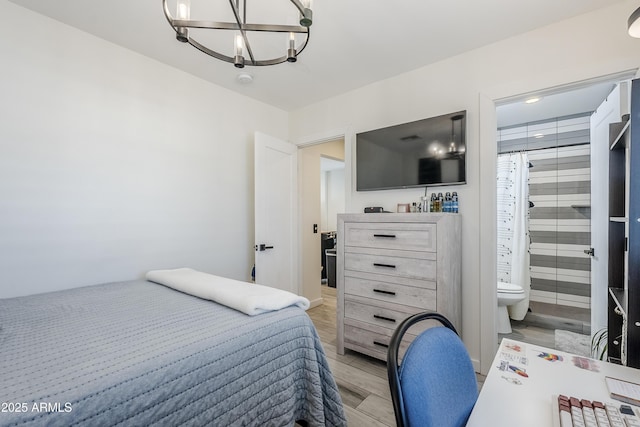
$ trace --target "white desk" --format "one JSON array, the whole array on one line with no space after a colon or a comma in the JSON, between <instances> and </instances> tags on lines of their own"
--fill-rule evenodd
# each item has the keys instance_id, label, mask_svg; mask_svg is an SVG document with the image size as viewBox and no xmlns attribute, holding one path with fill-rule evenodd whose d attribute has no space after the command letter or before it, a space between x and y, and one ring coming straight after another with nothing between
<instances>
[{"instance_id":1,"label":"white desk","mask_svg":"<svg viewBox=\"0 0 640 427\"><path fill-rule=\"evenodd\" d=\"M586 358L574 359L575 355L558 351L535 345L503 339L466 427L514 427L543 427L557 425L553 415L554 397L561 394L582 399L621 403L610 398L604 378L608 376L633 382L640 383L640 370ZM510 365L525 368L527 377L519 375L509 368L504 372L498 369L502 360L508 360ZM538 356L544 352L559 355L563 360L550 361ZM598 369L598 372L577 367L576 363ZM518 352L511 349L519 346L522 351ZM640 408L634 407L636 411Z\"/></svg>"}]
</instances>

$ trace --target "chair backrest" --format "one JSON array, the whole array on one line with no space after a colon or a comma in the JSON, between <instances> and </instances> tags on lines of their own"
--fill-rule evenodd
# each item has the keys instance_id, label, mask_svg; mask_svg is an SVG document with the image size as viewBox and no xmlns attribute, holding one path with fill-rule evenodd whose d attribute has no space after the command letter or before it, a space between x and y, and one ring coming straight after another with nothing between
<instances>
[{"instance_id":1,"label":"chair backrest","mask_svg":"<svg viewBox=\"0 0 640 427\"><path fill-rule=\"evenodd\" d=\"M414 315L404 320L395 331L389 344L387 363L388 375L393 404L398 427L460 427L465 425L478 396L478 388L475 373L468 353L451 322L439 313L429 312ZM433 327L426 330L416 337L407 350L399 367L398 356L400 344L406 331L414 324L429 319L438 320L445 327Z\"/></svg>"}]
</instances>

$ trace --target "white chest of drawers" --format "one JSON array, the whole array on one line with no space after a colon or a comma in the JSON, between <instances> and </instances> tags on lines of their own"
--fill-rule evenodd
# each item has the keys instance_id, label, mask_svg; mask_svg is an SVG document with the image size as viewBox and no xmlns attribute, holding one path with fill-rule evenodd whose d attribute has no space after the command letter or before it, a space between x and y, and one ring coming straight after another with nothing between
<instances>
[{"instance_id":1,"label":"white chest of drawers","mask_svg":"<svg viewBox=\"0 0 640 427\"><path fill-rule=\"evenodd\" d=\"M375 214L338 214L337 245L337 352L344 355L345 347L386 361L388 342L395 329L403 319L415 313L426 311L437 311L446 316L459 330L461 323L460 292L461 251L461 223L459 214L418 213L379 213ZM420 330L410 330L407 339L416 334Z\"/></svg>"}]
</instances>

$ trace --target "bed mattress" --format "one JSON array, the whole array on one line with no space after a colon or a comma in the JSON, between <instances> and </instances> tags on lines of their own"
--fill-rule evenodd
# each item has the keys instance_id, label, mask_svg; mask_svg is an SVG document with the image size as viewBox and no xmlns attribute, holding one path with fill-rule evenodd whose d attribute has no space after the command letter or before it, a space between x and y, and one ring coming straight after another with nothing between
<instances>
[{"instance_id":1,"label":"bed mattress","mask_svg":"<svg viewBox=\"0 0 640 427\"><path fill-rule=\"evenodd\" d=\"M203 300L145 280L99 285L0 301L0 425L27 426L122 425L150 426L201 425L292 426L296 420L305 420L310 425L346 425L341 400L316 331L303 309L292 307L255 316L249 316L211 301Z\"/></svg>"}]
</instances>

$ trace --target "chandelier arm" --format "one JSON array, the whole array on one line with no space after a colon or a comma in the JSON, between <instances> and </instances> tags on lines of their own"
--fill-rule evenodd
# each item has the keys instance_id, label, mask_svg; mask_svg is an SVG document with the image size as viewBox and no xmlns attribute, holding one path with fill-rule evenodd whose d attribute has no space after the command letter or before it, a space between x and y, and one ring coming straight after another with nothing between
<instances>
[{"instance_id":1,"label":"chandelier arm","mask_svg":"<svg viewBox=\"0 0 640 427\"><path fill-rule=\"evenodd\" d=\"M305 12L305 8L299 0L290 0L296 7L303 16Z\"/></svg>"},{"instance_id":2,"label":"chandelier arm","mask_svg":"<svg viewBox=\"0 0 640 427\"><path fill-rule=\"evenodd\" d=\"M265 24L242 24L239 28L237 23L229 22L203 21L199 20L168 20L172 27L176 27L210 29L234 30L255 31L291 33L290 32L301 34L308 32L308 27L289 25Z\"/></svg>"},{"instance_id":3,"label":"chandelier arm","mask_svg":"<svg viewBox=\"0 0 640 427\"><path fill-rule=\"evenodd\" d=\"M234 58L225 55L210 49L190 38L189 43L197 49L206 54L216 58L225 62L234 63ZM256 66L266 66L279 64L287 61L287 55L281 57L267 60L257 60L249 65ZM307 37L298 50L298 54L303 51L307 44L310 36L310 30Z\"/></svg>"},{"instance_id":4,"label":"chandelier arm","mask_svg":"<svg viewBox=\"0 0 640 427\"><path fill-rule=\"evenodd\" d=\"M252 64L256 63L246 32L242 27L243 23L240 18L240 13L235 3L234 5L234 0L229 0L230 5L234 14L235 18L239 28L239 30L244 42L244 45L249 55ZM246 2L245 4L245 14L246 12ZM238 5L240 1L238 0Z\"/></svg>"},{"instance_id":5,"label":"chandelier arm","mask_svg":"<svg viewBox=\"0 0 640 427\"><path fill-rule=\"evenodd\" d=\"M234 58L225 55L218 52L212 50L197 42L197 41L190 38L188 42L190 44L194 47L202 52L215 58L227 62L232 63L234 62Z\"/></svg>"},{"instance_id":6,"label":"chandelier arm","mask_svg":"<svg viewBox=\"0 0 640 427\"><path fill-rule=\"evenodd\" d=\"M163 2L163 6L165 17L171 26L175 29L175 25L173 23L173 17L169 9L167 0L162 0Z\"/></svg>"},{"instance_id":7,"label":"chandelier arm","mask_svg":"<svg viewBox=\"0 0 640 427\"><path fill-rule=\"evenodd\" d=\"M247 22L247 13L246 0L244 0L243 3L243 23L246 24ZM238 9L239 7L240 0L237 0L238 4Z\"/></svg>"}]
</instances>

